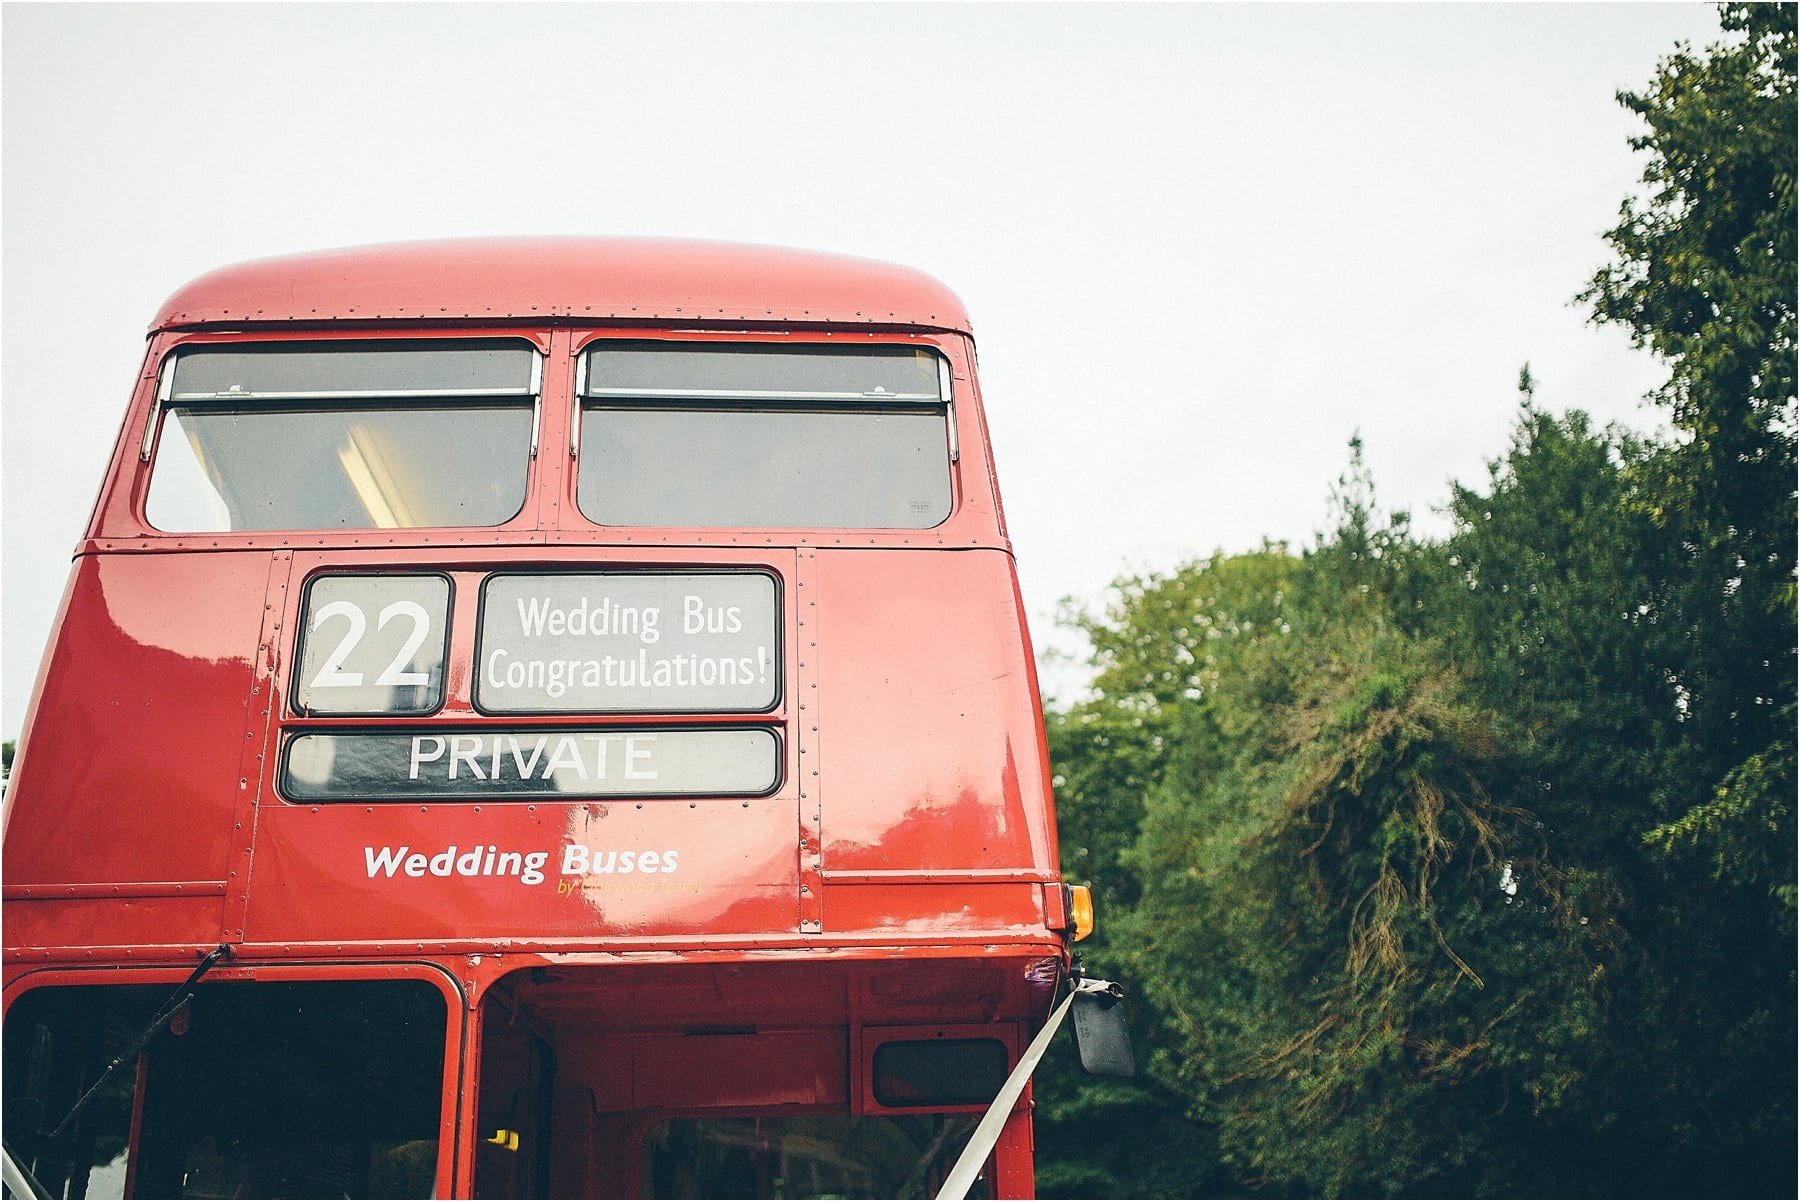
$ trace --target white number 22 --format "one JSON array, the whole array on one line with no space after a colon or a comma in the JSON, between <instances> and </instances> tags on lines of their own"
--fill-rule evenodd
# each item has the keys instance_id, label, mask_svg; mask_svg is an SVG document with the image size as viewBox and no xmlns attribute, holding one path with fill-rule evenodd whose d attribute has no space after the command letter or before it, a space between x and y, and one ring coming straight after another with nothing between
<instances>
[{"instance_id":1,"label":"white number 22","mask_svg":"<svg viewBox=\"0 0 1800 1202\"><path fill-rule=\"evenodd\" d=\"M348 629L310 683L311 688L354 687L364 684L364 672L344 670L344 663L361 641L367 629L367 618L362 608L354 602L339 600L325 605L315 614L310 628L316 632L327 619L342 616L348 621ZM384 629L396 616L411 619L412 629L397 654L377 678L376 684L382 686L427 685L429 681L428 672L401 671L429 636L431 619L425 608L412 600L397 600L384 607L377 620L378 629Z\"/></svg>"}]
</instances>

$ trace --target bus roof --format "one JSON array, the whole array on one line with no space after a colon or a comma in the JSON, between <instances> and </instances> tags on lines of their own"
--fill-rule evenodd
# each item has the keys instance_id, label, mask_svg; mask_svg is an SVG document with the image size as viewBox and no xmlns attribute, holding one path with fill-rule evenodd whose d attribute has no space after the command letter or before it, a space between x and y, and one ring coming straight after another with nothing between
<instances>
[{"instance_id":1,"label":"bus roof","mask_svg":"<svg viewBox=\"0 0 1800 1202\"><path fill-rule=\"evenodd\" d=\"M623 322L842 325L971 332L959 298L934 278L908 268L841 255L719 242L619 237L540 237L411 242L311 252L244 263L213 271L177 291L159 310L151 331L298 322L335 324L406 321Z\"/></svg>"}]
</instances>

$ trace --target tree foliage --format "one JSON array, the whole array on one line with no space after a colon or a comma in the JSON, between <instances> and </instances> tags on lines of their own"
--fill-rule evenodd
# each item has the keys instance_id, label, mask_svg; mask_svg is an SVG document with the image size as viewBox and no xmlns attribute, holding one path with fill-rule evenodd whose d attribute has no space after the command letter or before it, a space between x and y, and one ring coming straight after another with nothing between
<instances>
[{"instance_id":1,"label":"tree foliage","mask_svg":"<svg viewBox=\"0 0 1800 1202\"><path fill-rule=\"evenodd\" d=\"M1720 485L1752 487L1785 466L1785 486L1793 477L1795 366L1796 5L1756 3L1723 6L1722 25L1739 37L1698 56L1683 46L1663 61L1648 89L1618 98L1650 127L1630 144L1647 155L1643 194L1624 201L1619 223L1607 236L1617 258L1598 271L1583 296L1600 320L1627 325L1638 344L1651 347L1671 365L1670 379L1659 392L1678 426L1694 436L1696 456Z\"/></svg>"},{"instance_id":2,"label":"tree foliage","mask_svg":"<svg viewBox=\"0 0 1800 1202\"><path fill-rule=\"evenodd\" d=\"M1069 876L1096 884L1102 924L1089 964L1134 983L1134 1022L1146 1079L1082 1092L1058 1076L1038 1149L1050 1192L1104 1194L1792 1196L1796 1187L1794 130L1795 7L1756 4L1723 9L1725 40L1702 55L1678 47L1645 90L1620 99L1647 122L1645 192L1627 201L1609 238L1616 256L1583 294L1598 321L1623 322L1670 366L1661 391L1678 435L1661 442L1539 410L1528 368L1512 440L1481 482L1455 488L1448 537L1415 539L1404 515L1382 515L1356 440L1325 531L1305 554L1276 543L1117 583L1105 611L1079 619L1094 649L1094 695L1048 717ZM1132 1156L1093 1155L1112 1131Z\"/></svg>"},{"instance_id":3,"label":"tree foliage","mask_svg":"<svg viewBox=\"0 0 1800 1202\"><path fill-rule=\"evenodd\" d=\"M1477 1137L1488 1115L1562 1089L1558 1065L1540 1051L1548 1015L1586 1010L1581 974L1559 972L1555 959L1578 954L1581 934L1550 874L1537 868L1541 848L1527 814L1494 797L1491 786L1510 775L1492 723L1434 649L1349 606L1350 620L1320 619L1304 630L1266 636L1248 668L1207 703L1252 718L1230 755L1206 765L1182 761L1152 797L1137 849L1146 900L1130 921L1146 995L1170 1017L1174 1042L1158 1051L1157 1070L1182 1083L1202 1114L1219 1123L1222 1154L1245 1183L1334 1194L1392 1193L1423 1187L1458 1194L1488 1174Z\"/></svg>"},{"instance_id":4,"label":"tree foliage","mask_svg":"<svg viewBox=\"0 0 1800 1202\"><path fill-rule=\"evenodd\" d=\"M1715 649L1680 678L1692 757L1707 778L1683 810L1646 833L1666 850L1695 849L1723 878L1771 882L1793 907L1793 880L1769 880L1791 849L1794 706L1796 395L1796 5L1724 5L1721 24L1735 37L1699 57L1683 47L1662 62L1648 90L1619 96L1650 128L1632 144L1647 155L1644 196L1627 199L1608 238L1618 258L1598 272L1583 297L1600 321L1622 324L1667 361L1671 375L1657 395L1685 437L1647 463L1644 503L1684 550L1688 565L1667 582L1687 640Z\"/></svg>"}]
</instances>

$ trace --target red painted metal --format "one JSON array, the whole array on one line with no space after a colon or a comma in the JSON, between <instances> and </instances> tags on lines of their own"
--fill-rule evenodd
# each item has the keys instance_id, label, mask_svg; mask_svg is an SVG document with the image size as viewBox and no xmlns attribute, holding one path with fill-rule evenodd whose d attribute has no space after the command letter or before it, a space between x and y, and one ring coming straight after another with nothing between
<instances>
[{"instance_id":1,"label":"red painted metal","mask_svg":"<svg viewBox=\"0 0 1800 1202\"><path fill-rule=\"evenodd\" d=\"M645 1190L644 1115L873 1113L867 1058L882 1031L930 1024L987 1025L1016 1053L1045 1016L1068 943L1035 671L992 471L966 314L941 284L904 268L791 251L663 241L553 239L419 244L297 256L220 270L179 291L163 308L38 681L5 807L5 1002L80 969L93 981L174 980L220 942L234 949L227 973L351 976L430 964L457 982L467 1021L451 1023L438 1189L468 1196L496 1154L479 1129L483 1039L501 1039L495 1015L526 1024L554 1055L554 1095L523 1140L550 1148L540 1189ZM762 722L781 736L781 784L771 796L308 805L283 798L276 771L287 740L312 730L489 726L472 699L481 583L493 570L757 569L779 582L782 692ZM540 442L521 515L498 528L161 534L143 517L149 467L139 456L162 358L184 344L284 339L489 336L525 336L546 353ZM580 514L569 447L575 352L605 334L708 341L881 342L929 348L947 359L957 384L953 514L929 531L600 528ZM325 571L444 573L454 588L445 704L426 720L350 722L299 714L290 695L306 582ZM1028 1102L995 1152L993 1185L1009 1197L1031 1193ZM542 855L537 873L458 872L473 849ZM679 871L624 875L612 855L655 852ZM416 853L445 871L381 869ZM697 713L686 726L742 724L742 716Z\"/></svg>"},{"instance_id":2,"label":"red painted metal","mask_svg":"<svg viewBox=\"0 0 1800 1202\"><path fill-rule=\"evenodd\" d=\"M957 297L936 280L910 269L862 259L769 247L646 239L543 238L402 243L282 257L221 269L193 282L165 302L151 328L158 330L265 322L572 321L676 324L709 323L909 328L969 332L969 321Z\"/></svg>"}]
</instances>

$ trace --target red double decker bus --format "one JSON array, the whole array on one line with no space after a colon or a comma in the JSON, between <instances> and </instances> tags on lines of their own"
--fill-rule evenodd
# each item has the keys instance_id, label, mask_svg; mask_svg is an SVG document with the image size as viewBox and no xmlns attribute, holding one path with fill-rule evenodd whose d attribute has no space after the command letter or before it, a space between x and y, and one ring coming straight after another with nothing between
<instances>
[{"instance_id":1,"label":"red double decker bus","mask_svg":"<svg viewBox=\"0 0 1800 1202\"><path fill-rule=\"evenodd\" d=\"M222 269L176 292L153 322L145 361L41 670L6 799L4 847L4 1125L10 1187L65 1197L385 1196L908 1197L932 1194L1051 1009L1085 902L1062 885L1034 669L986 436L969 322L955 296L929 277L885 264L773 249L667 241L554 239L414 244L295 256ZM1008 1115L975 1190L1032 1194L1029 1094Z\"/></svg>"}]
</instances>

